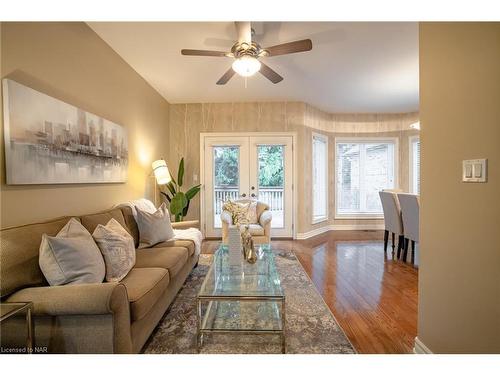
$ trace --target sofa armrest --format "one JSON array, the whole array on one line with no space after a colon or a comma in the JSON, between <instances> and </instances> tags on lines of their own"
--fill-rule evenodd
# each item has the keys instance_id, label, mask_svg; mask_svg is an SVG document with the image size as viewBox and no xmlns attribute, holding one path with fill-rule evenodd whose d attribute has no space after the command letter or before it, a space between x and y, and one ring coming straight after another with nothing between
<instances>
[{"instance_id":1,"label":"sofa armrest","mask_svg":"<svg viewBox=\"0 0 500 375\"><path fill-rule=\"evenodd\" d=\"M228 225L232 225L232 218L231 214L227 211L223 211L221 214L221 221L226 224Z\"/></svg>"},{"instance_id":2,"label":"sofa armrest","mask_svg":"<svg viewBox=\"0 0 500 375\"><path fill-rule=\"evenodd\" d=\"M261 215L259 219L259 222L262 227L263 227L267 226L265 225L271 222L272 218L272 214L270 211L266 210Z\"/></svg>"},{"instance_id":3,"label":"sofa armrest","mask_svg":"<svg viewBox=\"0 0 500 375\"><path fill-rule=\"evenodd\" d=\"M33 313L36 315L89 315L114 313L122 309L129 309L127 293L125 285L116 283L98 283L93 284L73 284L58 286L36 287L23 289L17 292L7 299L8 302L24 302L29 301L33 302Z\"/></svg>"},{"instance_id":4,"label":"sofa armrest","mask_svg":"<svg viewBox=\"0 0 500 375\"><path fill-rule=\"evenodd\" d=\"M173 230L174 229L184 229L195 228L199 228L199 221L197 220L193 220L191 221L171 222Z\"/></svg>"}]
</instances>

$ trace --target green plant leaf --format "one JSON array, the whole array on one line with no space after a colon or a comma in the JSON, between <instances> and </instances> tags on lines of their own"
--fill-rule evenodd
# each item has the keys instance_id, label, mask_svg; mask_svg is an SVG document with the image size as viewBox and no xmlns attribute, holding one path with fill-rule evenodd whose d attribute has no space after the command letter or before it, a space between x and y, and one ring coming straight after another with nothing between
<instances>
[{"instance_id":1,"label":"green plant leaf","mask_svg":"<svg viewBox=\"0 0 500 375\"><path fill-rule=\"evenodd\" d=\"M160 191L160 195L161 194L166 198L168 202L171 202L171 197L166 193L162 191Z\"/></svg>"},{"instance_id":2,"label":"green plant leaf","mask_svg":"<svg viewBox=\"0 0 500 375\"><path fill-rule=\"evenodd\" d=\"M185 194L187 199L189 200L193 199L200 190L201 188L201 184L194 186L188 190Z\"/></svg>"},{"instance_id":3,"label":"green plant leaf","mask_svg":"<svg viewBox=\"0 0 500 375\"><path fill-rule=\"evenodd\" d=\"M172 195L172 197L176 195L177 192L175 186L173 182L172 181L170 182L166 185L168 189Z\"/></svg>"},{"instance_id":4,"label":"green plant leaf","mask_svg":"<svg viewBox=\"0 0 500 375\"><path fill-rule=\"evenodd\" d=\"M187 215L189 208L190 202L188 199L187 204L184 208L182 214L183 217L187 216Z\"/></svg>"},{"instance_id":5,"label":"green plant leaf","mask_svg":"<svg viewBox=\"0 0 500 375\"><path fill-rule=\"evenodd\" d=\"M178 215L182 213L184 209L184 208L187 204L187 199L184 193L180 192L178 192L178 193L174 195L170 203L170 210L173 215Z\"/></svg>"},{"instance_id":6,"label":"green plant leaf","mask_svg":"<svg viewBox=\"0 0 500 375\"><path fill-rule=\"evenodd\" d=\"M184 169L184 158L181 158L179 165L178 172L178 179L177 177L178 186L181 187L183 183Z\"/></svg>"},{"instance_id":7,"label":"green plant leaf","mask_svg":"<svg viewBox=\"0 0 500 375\"><path fill-rule=\"evenodd\" d=\"M177 185L177 183L173 177L170 171L169 172L170 178L172 183L175 185Z\"/></svg>"}]
</instances>

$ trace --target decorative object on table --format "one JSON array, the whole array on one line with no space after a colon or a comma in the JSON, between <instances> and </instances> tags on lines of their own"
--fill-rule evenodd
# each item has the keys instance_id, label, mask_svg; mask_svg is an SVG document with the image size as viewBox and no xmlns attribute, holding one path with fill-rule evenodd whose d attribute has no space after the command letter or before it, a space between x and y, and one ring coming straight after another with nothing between
<instances>
[{"instance_id":1,"label":"decorative object on table","mask_svg":"<svg viewBox=\"0 0 500 375\"><path fill-rule=\"evenodd\" d=\"M24 184L104 183L126 182L128 170L128 145L126 129L121 126L96 115L25 86L9 79L3 79L4 131L6 166L6 182L11 185Z\"/></svg>"},{"instance_id":2,"label":"decorative object on table","mask_svg":"<svg viewBox=\"0 0 500 375\"><path fill-rule=\"evenodd\" d=\"M250 226L246 225L244 230L241 234L242 243L242 247L244 258L247 262L251 264L255 263L257 259L257 255L254 247L254 243L251 235L249 231L249 227Z\"/></svg>"},{"instance_id":3,"label":"decorative object on table","mask_svg":"<svg viewBox=\"0 0 500 375\"><path fill-rule=\"evenodd\" d=\"M242 240L241 234L239 226L231 226L228 230L228 245L229 263L232 265L237 265L241 264Z\"/></svg>"},{"instance_id":4,"label":"decorative object on table","mask_svg":"<svg viewBox=\"0 0 500 375\"><path fill-rule=\"evenodd\" d=\"M170 213L175 216L175 221L178 222L182 221L187 214L189 209L190 201L200 192L201 184L196 185L187 190L185 193L181 190L183 184L184 172L184 158L181 158L178 169L177 178L177 182L171 175L164 160L156 160L152 165L158 185L164 185L167 187L167 191L159 191L166 199L169 203Z\"/></svg>"}]
</instances>

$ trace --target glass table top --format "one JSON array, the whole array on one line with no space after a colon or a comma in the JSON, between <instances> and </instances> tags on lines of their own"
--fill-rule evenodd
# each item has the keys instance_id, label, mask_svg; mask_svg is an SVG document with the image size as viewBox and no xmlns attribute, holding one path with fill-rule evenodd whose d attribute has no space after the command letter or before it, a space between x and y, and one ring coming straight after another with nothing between
<instances>
[{"instance_id":1,"label":"glass table top","mask_svg":"<svg viewBox=\"0 0 500 375\"><path fill-rule=\"evenodd\" d=\"M202 285L198 295L200 298L221 297L235 298L242 297L243 299L246 297L283 298L284 296L281 285L280 278L275 265L274 255L270 245L260 245L257 249L258 258L255 264L251 264L245 261L241 255L241 262L235 265L230 262L227 245L221 245L214 255L213 261Z\"/></svg>"}]
</instances>

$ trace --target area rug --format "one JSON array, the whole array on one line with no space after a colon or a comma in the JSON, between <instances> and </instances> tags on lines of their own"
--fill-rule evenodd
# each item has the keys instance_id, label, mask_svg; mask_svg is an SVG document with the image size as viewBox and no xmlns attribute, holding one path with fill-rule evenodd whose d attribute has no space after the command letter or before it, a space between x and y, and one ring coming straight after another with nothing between
<instances>
[{"instance_id":1,"label":"area rug","mask_svg":"<svg viewBox=\"0 0 500 375\"><path fill-rule=\"evenodd\" d=\"M153 333L143 349L143 353L169 354L212 353L216 354L227 353L256 353L281 353L281 343L278 335L253 335L217 334L205 335L202 348L199 352L196 345L197 316L196 311L196 297L214 256L203 253L200 257L199 266L194 269L169 309ZM280 275L282 285L286 298L286 324L285 328L286 346L286 353L336 354L347 353L355 353L354 349L337 323L329 309L295 256L291 251L275 250L277 269Z\"/></svg>"}]
</instances>

